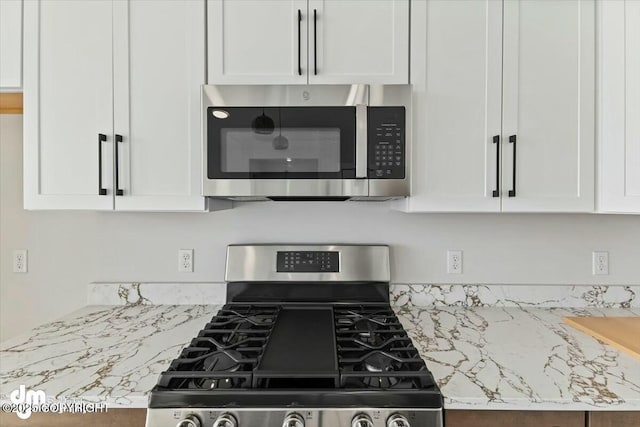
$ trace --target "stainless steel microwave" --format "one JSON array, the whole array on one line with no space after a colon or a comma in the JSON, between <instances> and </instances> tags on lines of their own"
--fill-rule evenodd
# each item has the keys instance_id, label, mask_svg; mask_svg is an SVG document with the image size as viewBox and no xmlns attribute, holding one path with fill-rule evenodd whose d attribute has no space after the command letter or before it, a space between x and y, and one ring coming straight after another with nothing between
<instances>
[{"instance_id":1,"label":"stainless steel microwave","mask_svg":"<svg viewBox=\"0 0 640 427\"><path fill-rule=\"evenodd\" d=\"M203 194L210 197L242 200L386 200L408 196L410 189L410 124L411 89L409 85L378 86L360 85L294 86L217 86L206 85L202 87L203 139Z\"/></svg>"}]
</instances>

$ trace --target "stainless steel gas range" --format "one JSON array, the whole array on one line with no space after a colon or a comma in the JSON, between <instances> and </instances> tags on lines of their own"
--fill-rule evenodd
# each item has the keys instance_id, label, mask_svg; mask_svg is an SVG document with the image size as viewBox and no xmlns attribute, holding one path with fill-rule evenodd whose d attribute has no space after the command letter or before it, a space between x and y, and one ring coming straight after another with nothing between
<instances>
[{"instance_id":1,"label":"stainless steel gas range","mask_svg":"<svg viewBox=\"0 0 640 427\"><path fill-rule=\"evenodd\" d=\"M161 375L150 396L146 427L442 427L442 396L433 378L389 304L389 247L380 245L236 245L228 247L226 273L228 302L210 321Z\"/></svg>"}]
</instances>

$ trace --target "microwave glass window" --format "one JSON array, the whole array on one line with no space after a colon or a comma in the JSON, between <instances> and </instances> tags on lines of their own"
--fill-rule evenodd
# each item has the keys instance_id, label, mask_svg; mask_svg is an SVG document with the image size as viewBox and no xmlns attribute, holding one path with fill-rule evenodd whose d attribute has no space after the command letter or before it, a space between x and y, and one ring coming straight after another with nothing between
<instances>
[{"instance_id":1,"label":"microwave glass window","mask_svg":"<svg viewBox=\"0 0 640 427\"><path fill-rule=\"evenodd\" d=\"M224 107L226 116L212 114L220 109L209 107L207 135L207 173L209 178L232 179L344 179L355 178L356 125L355 106L339 107Z\"/></svg>"},{"instance_id":2,"label":"microwave glass window","mask_svg":"<svg viewBox=\"0 0 640 427\"><path fill-rule=\"evenodd\" d=\"M340 128L313 128L277 127L271 132L258 132L250 128L221 128L221 172L226 173L294 173L341 172L341 159Z\"/></svg>"}]
</instances>

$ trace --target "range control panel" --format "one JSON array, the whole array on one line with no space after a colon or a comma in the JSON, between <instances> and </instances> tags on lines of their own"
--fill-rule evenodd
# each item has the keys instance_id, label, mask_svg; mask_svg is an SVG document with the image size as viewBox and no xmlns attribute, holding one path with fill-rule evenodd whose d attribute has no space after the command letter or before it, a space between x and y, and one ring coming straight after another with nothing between
<instances>
[{"instance_id":1,"label":"range control panel","mask_svg":"<svg viewBox=\"0 0 640 427\"><path fill-rule=\"evenodd\" d=\"M405 179L405 173L405 107L368 107L368 127L367 131L368 139L368 179Z\"/></svg>"},{"instance_id":2,"label":"range control panel","mask_svg":"<svg viewBox=\"0 0 640 427\"><path fill-rule=\"evenodd\" d=\"M279 251L277 254L277 272L308 272L312 273L321 272L339 272L339 252L335 251Z\"/></svg>"}]
</instances>

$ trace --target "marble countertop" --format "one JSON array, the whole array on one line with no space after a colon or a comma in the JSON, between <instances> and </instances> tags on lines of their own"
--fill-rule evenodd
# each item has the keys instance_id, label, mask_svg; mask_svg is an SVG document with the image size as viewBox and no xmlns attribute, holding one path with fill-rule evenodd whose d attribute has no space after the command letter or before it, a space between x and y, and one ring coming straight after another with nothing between
<instances>
[{"instance_id":1,"label":"marble countertop","mask_svg":"<svg viewBox=\"0 0 640 427\"><path fill-rule=\"evenodd\" d=\"M23 384L27 389L42 390L49 396L57 399L68 398L79 398L92 402L106 402L109 407L147 408L148 393L157 381L159 375L218 310L221 305L159 305L131 304L127 305L88 306L54 322L42 325L29 333L0 343L0 400L7 403L9 393Z\"/></svg>"},{"instance_id":2,"label":"marble countertop","mask_svg":"<svg viewBox=\"0 0 640 427\"><path fill-rule=\"evenodd\" d=\"M396 307L398 316L441 388L447 409L544 410L640 410L640 360L599 341L563 323L562 316L639 316L640 309L609 308L451 307L424 308L414 307Z\"/></svg>"},{"instance_id":3,"label":"marble countertop","mask_svg":"<svg viewBox=\"0 0 640 427\"><path fill-rule=\"evenodd\" d=\"M623 316L640 315L639 308L594 308L432 307L395 306L401 320L439 384L445 397L445 407L449 409L608 410L640 410L640 361L594 339L562 323L562 315L594 315ZM111 407L146 407L148 393L169 363L216 312L220 305L148 305L137 303L117 306L88 306L57 321L39 327L27 334L0 343L0 400L7 401L10 392L23 383L28 389L44 390L50 398L82 398L87 401L106 402Z\"/></svg>"}]
</instances>

